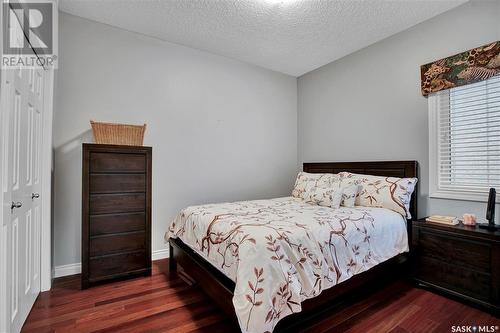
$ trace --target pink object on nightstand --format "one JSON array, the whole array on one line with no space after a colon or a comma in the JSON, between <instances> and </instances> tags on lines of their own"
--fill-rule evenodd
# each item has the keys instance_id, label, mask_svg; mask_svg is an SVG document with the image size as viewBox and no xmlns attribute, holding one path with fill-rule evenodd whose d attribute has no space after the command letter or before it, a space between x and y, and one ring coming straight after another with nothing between
<instances>
[{"instance_id":1,"label":"pink object on nightstand","mask_svg":"<svg viewBox=\"0 0 500 333\"><path fill-rule=\"evenodd\" d=\"M472 226L476 225L476 216L473 214L464 214L463 217L463 224L466 225Z\"/></svg>"}]
</instances>

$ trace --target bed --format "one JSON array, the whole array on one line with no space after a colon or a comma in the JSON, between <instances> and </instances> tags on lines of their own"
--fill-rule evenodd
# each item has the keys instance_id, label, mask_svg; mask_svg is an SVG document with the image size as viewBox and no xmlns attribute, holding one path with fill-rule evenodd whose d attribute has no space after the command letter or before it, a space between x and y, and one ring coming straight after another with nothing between
<instances>
[{"instance_id":1,"label":"bed","mask_svg":"<svg viewBox=\"0 0 500 333\"><path fill-rule=\"evenodd\" d=\"M187 207L181 211L169 228L170 259L170 271L175 272L178 263L185 273L200 285L228 315L237 320L242 332L266 332L292 330L326 307L331 305L368 282L377 280L389 275L404 274L408 257L411 223L398 213L384 208L364 207L342 207L338 209L307 204L303 200L291 197L248 201ZM353 173L402 178L417 177L417 161L391 161L387 162L317 163L304 163L303 170L309 173L337 173L345 171ZM410 212L416 218L416 189L410 201Z\"/></svg>"}]
</instances>

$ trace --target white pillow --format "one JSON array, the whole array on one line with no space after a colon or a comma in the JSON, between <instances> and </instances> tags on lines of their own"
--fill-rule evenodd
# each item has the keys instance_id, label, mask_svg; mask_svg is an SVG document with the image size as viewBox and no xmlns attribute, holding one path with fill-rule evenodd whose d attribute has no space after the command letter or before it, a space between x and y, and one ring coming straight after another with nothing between
<instances>
[{"instance_id":1,"label":"white pillow","mask_svg":"<svg viewBox=\"0 0 500 333\"><path fill-rule=\"evenodd\" d=\"M329 187L315 187L310 190L306 192L305 198L305 202L307 203L334 208L335 209L339 208L342 198L343 194L342 189L339 182Z\"/></svg>"},{"instance_id":2,"label":"white pillow","mask_svg":"<svg viewBox=\"0 0 500 333\"><path fill-rule=\"evenodd\" d=\"M292 194L293 197L305 199L306 193L312 191L315 187L324 188L331 188L335 184L340 183L340 177L338 174L322 173L315 173L299 172L298 174Z\"/></svg>"},{"instance_id":3,"label":"white pillow","mask_svg":"<svg viewBox=\"0 0 500 333\"><path fill-rule=\"evenodd\" d=\"M399 213L410 220L411 216L409 210L409 206L412 194L415 188L417 182L417 178L407 178L389 177L366 175L356 174L345 172L340 173L343 186L354 185L360 185L359 193L357 194L355 204L359 206L372 207L381 207L389 209Z\"/></svg>"},{"instance_id":4,"label":"white pillow","mask_svg":"<svg viewBox=\"0 0 500 333\"><path fill-rule=\"evenodd\" d=\"M357 184L345 184L341 186L342 195L341 206L343 206L351 208L355 206L356 198L359 192L360 188L361 187Z\"/></svg>"}]
</instances>

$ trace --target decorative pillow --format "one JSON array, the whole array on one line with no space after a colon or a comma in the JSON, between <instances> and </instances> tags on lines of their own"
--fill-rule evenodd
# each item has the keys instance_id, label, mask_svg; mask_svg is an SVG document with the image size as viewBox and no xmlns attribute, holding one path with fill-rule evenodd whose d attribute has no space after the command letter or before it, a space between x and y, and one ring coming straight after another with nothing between
<instances>
[{"instance_id":1,"label":"decorative pillow","mask_svg":"<svg viewBox=\"0 0 500 333\"><path fill-rule=\"evenodd\" d=\"M356 199L355 204L359 206L374 207L381 207L389 209L399 213L409 219L411 218L409 207L411 196L415 188L417 182L417 178L408 178L388 177L365 175L355 174L344 172L339 174L342 180L343 186L355 184L360 186Z\"/></svg>"},{"instance_id":2,"label":"decorative pillow","mask_svg":"<svg viewBox=\"0 0 500 333\"><path fill-rule=\"evenodd\" d=\"M335 209L339 208L342 198L343 193L339 183L333 185L329 187L315 187L308 191L306 193L305 199L306 203L314 204L316 205L330 207Z\"/></svg>"},{"instance_id":3,"label":"decorative pillow","mask_svg":"<svg viewBox=\"0 0 500 333\"><path fill-rule=\"evenodd\" d=\"M292 194L293 197L305 199L306 193L310 191L316 187L323 188L331 188L334 184L338 184L340 181L340 177L338 174L322 173L315 173L299 172L298 174Z\"/></svg>"},{"instance_id":4,"label":"decorative pillow","mask_svg":"<svg viewBox=\"0 0 500 333\"><path fill-rule=\"evenodd\" d=\"M356 197L359 193L360 187L358 184L345 184L341 186L342 196L341 202L341 206L343 206L351 208L355 206Z\"/></svg>"}]
</instances>

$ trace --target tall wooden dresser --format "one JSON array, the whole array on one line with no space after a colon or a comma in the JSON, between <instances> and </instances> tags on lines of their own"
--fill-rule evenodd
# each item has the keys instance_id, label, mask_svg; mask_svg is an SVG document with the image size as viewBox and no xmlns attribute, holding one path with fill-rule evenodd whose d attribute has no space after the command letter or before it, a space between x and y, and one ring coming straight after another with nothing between
<instances>
[{"instance_id":1,"label":"tall wooden dresser","mask_svg":"<svg viewBox=\"0 0 500 333\"><path fill-rule=\"evenodd\" d=\"M83 144L82 207L82 289L88 288L93 285L114 279L134 276L151 274L151 173L152 151L151 147L94 144Z\"/></svg>"}]
</instances>

